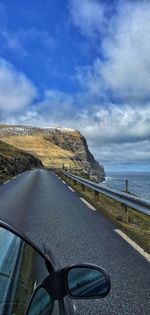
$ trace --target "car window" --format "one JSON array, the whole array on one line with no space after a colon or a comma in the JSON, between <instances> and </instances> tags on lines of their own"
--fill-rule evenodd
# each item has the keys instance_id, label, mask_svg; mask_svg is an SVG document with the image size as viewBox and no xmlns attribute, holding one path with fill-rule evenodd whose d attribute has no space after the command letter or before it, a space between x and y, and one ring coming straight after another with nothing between
<instances>
[{"instance_id":1,"label":"car window","mask_svg":"<svg viewBox=\"0 0 150 315\"><path fill-rule=\"evenodd\" d=\"M0 228L0 288L0 314L5 314L22 315L26 313L27 306L34 291L41 282L48 274L45 264L44 260L33 248L23 241L18 237L9 231L2 228ZM51 305L51 310L55 310L57 306L53 307L54 305L54 299L52 293L49 298Z\"/></svg>"}]
</instances>

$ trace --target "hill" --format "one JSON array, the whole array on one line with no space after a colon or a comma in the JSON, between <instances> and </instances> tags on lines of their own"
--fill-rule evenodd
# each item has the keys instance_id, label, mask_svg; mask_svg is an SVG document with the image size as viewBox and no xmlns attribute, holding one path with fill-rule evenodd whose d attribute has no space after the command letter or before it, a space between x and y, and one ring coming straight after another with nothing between
<instances>
[{"instance_id":1,"label":"hill","mask_svg":"<svg viewBox=\"0 0 150 315\"><path fill-rule=\"evenodd\" d=\"M30 154L18 149L13 146L6 143L0 140L0 183L1 183L10 178L14 176L27 170L38 167L42 167L42 165L41 161Z\"/></svg>"},{"instance_id":2,"label":"hill","mask_svg":"<svg viewBox=\"0 0 150 315\"><path fill-rule=\"evenodd\" d=\"M65 167L72 170L81 171L86 174L90 174L92 178L97 177L104 176L104 170L94 158L94 156L90 152L86 140L79 131L73 129L61 128L39 128L30 126L16 125L0 125L0 139L9 144L13 145L18 148L24 150L29 153L40 159L45 167L50 168L56 167L59 168Z\"/></svg>"}]
</instances>

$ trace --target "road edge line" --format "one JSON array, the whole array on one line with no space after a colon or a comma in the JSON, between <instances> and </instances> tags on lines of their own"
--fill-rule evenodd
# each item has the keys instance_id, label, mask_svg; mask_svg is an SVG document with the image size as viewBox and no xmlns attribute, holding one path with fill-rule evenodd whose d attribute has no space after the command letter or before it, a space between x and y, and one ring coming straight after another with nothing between
<instances>
[{"instance_id":1,"label":"road edge line","mask_svg":"<svg viewBox=\"0 0 150 315\"><path fill-rule=\"evenodd\" d=\"M4 181L3 185L8 183L9 182L11 181L9 180L5 182Z\"/></svg>"},{"instance_id":2,"label":"road edge line","mask_svg":"<svg viewBox=\"0 0 150 315\"><path fill-rule=\"evenodd\" d=\"M76 192L71 188L73 187L68 186L68 187L72 192Z\"/></svg>"},{"instance_id":3,"label":"road edge line","mask_svg":"<svg viewBox=\"0 0 150 315\"><path fill-rule=\"evenodd\" d=\"M95 208L87 201L83 198L80 198L80 199L85 205L86 203L86 207L87 205L91 210L96 211L96 208Z\"/></svg>"},{"instance_id":4,"label":"road edge line","mask_svg":"<svg viewBox=\"0 0 150 315\"><path fill-rule=\"evenodd\" d=\"M114 229L115 232L127 242L140 254L150 263L150 254L149 254L142 249L144 248L141 248L138 244L128 237L125 233L118 229Z\"/></svg>"}]
</instances>

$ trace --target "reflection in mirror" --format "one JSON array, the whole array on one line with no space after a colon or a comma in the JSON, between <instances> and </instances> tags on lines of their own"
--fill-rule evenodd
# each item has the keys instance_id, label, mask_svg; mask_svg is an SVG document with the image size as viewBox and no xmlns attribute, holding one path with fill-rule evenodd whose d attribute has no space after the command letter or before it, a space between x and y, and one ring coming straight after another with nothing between
<instances>
[{"instance_id":1,"label":"reflection in mirror","mask_svg":"<svg viewBox=\"0 0 150 315\"><path fill-rule=\"evenodd\" d=\"M28 309L27 315L47 315L51 314L51 313L53 309L54 304L54 300L49 294L44 287L39 287L35 292L34 296L30 304L29 311Z\"/></svg>"},{"instance_id":2,"label":"reflection in mirror","mask_svg":"<svg viewBox=\"0 0 150 315\"><path fill-rule=\"evenodd\" d=\"M47 271L43 257L38 254L35 250L24 241L20 238L11 232L4 228L0 227L0 314L7 314L24 315L27 308L27 305L36 286L48 275Z\"/></svg>"},{"instance_id":3,"label":"reflection in mirror","mask_svg":"<svg viewBox=\"0 0 150 315\"><path fill-rule=\"evenodd\" d=\"M104 273L100 270L88 267L74 267L69 270L68 275L68 288L70 293L72 297L83 297L87 298L91 297L101 297L105 295L108 291L109 287L108 286L108 282Z\"/></svg>"}]
</instances>

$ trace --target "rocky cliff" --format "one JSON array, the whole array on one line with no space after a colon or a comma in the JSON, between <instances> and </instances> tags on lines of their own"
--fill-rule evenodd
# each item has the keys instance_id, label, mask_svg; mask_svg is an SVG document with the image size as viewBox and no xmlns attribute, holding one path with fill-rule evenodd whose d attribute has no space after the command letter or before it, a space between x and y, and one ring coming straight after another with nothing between
<instances>
[{"instance_id":1,"label":"rocky cliff","mask_svg":"<svg viewBox=\"0 0 150 315\"><path fill-rule=\"evenodd\" d=\"M62 128L39 128L28 126L0 125L0 138L7 143L12 144L16 147L30 153L41 160L44 166L48 168L59 167L61 168L64 167L70 170L78 172L80 174L90 175L91 179L96 179L101 177L105 175L103 167L95 160L93 155L90 152L85 138L81 134L80 132L72 129Z\"/></svg>"},{"instance_id":2,"label":"rocky cliff","mask_svg":"<svg viewBox=\"0 0 150 315\"><path fill-rule=\"evenodd\" d=\"M0 183L1 183L11 177L30 169L39 167L43 167L41 161L30 154L27 153L18 149L13 146L6 143L0 140Z\"/></svg>"}]
</instances>

